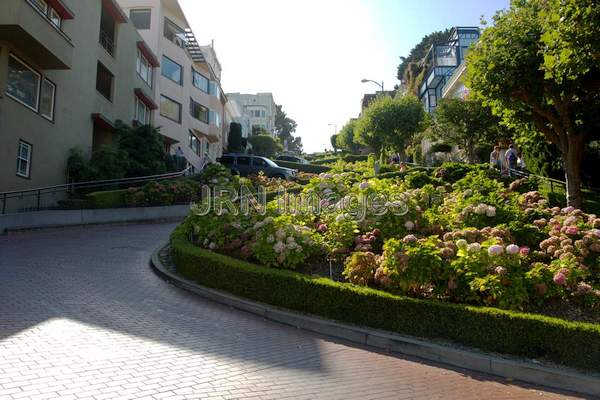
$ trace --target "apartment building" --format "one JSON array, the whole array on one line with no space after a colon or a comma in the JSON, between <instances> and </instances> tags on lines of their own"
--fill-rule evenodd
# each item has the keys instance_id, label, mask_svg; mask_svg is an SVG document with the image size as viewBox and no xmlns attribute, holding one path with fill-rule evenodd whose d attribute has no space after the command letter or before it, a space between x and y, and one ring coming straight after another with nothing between
<instances>
[{"instance_id":1,"label":"apartment building","mask_svg":"<svg viewBox=\"0 0 600 400\"><path fill-rule=\"evenodd\" d=\"M221 67L212 44L208 46L202 46L198 43L178 0L118 0L119 3L160 61L161 69L153 91L159 103L159 111L153 115L154 125L159 127L171 152L181 154L186 158L189 166L196 170L201 170L207 163L215 161L222 153L228 128L224 122L224 109L227 99L221 88Z\"/></svg>"},{"instance_id":2,"label":"apartment building","mask_svg":"<svg viewBox=\"0 0 600 400\"><path fill-rule=\"evenodd\" d=\"M242 124L244 131L251 135L262 129L275 136L275 118L277 110L275 102L272 93L243 94L239 93L227 93L228 99L236 104L241 113L240 123Z\"/></svg>"},{"instance_id":3,"label":"apartment building","mask_svg":"<svg viewBox=\"0 0 600 400\"><path fill-rule=\"evenodd\" d=\"M464 71L464 62L469 50L470 45L478 41L480 34L479 28L475 27L454 27L451 32L447 43L440 45L436 45L431 47L424 60L426 66L425 77L419 91L419 97L423 103L425 108L428 112L432 112L437 106L437 102L444 97L444 89L447 87L454 87L453 91L460 90L460 87L455 86L461 82L455 79L461 75Z\"/></svg>"},{"instance_id":4,"label":"apartment building","mask_svg":"<svg viewBox=\"0 0 600 400\"><path fill-rule=\"evenodd\" d=\"M115 121L148 123L156 106L153 91L153 69L159 66L158 60L114 0L1 0L0 5L0 191L10 191L62 184L66 182L65 170L69 149L79 146L88 157L98 145L115 143L114 131Z\"/></svg>"}]
</instances>

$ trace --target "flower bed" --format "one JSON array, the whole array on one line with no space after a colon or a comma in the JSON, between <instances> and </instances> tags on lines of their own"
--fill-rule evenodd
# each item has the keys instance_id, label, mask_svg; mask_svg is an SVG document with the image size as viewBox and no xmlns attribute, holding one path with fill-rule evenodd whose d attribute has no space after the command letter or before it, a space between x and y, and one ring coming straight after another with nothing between
<instances>
[{"instance_id":1,"label":"flower bed","mask_svg":"<svg viewBox=\"0 0 600 400\"><path fill-rule=\"evenodd\" d=\"M331 171L310 180L301 193L311 200L318 196L318 214L312 203L309 212L282 212L281 206L290 199L277 199L269 203L265 214L253 213L242 216L231 214L191 215L184 224L185 229L197 246L274 268L292 269L329 276L333 270L341 272L341 280L362 286L367 286L394 294L454 303L497 307L502 309L546 311L558 308L567 311L564 316L597 322L600 303L600 218L574 209L549 208L545 199L533 190L535 182L524 181L506 182L493 171L480 166L446 165L432 173L411 171L398 177L366 179L372 168L368 161L351 164L340 162L333 165ZM360 199L370 199L372 204L367 208Z\"/></svg>"},{"instance_id":2,"label":"flower bed","mask_svg":"<svg viewBox=\"0 0 600 400\"><path fill-rule=\"evenodd\" d=\"M381 291L303 274L292 271L259 266L198 247L189 241L189 225L183 225L176 229L171 238L172 255L178 272L187 278L205 286L226 291L252 300L349 323L420 337L449 340L484 350L553 361L562 365L600 372L600 326L596 324L570 322L554 318L511 311L446 303L438 301L416 299L392 294Z\"/></svg>"}]
</instances>

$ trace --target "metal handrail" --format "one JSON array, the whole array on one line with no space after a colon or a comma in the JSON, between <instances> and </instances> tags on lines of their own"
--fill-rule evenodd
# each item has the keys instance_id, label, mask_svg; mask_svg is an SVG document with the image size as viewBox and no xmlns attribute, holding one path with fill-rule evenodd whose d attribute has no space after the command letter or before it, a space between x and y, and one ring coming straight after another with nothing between
<instances>
[{"instance_id":1,"label":"metal handrail","mask_svg":"<svg viewBox=\"0 0 600 400\"><path fill-rule=\"evenodd\" d=\"M0 214L6 214L7 200L17 198L21 199L29 197L37 197L37 209L40 210L41 195L51 193L72 192L78 189L89 189L98 187L111 186L139 183L172 179L178 178L189 175L191 171L190 167L181 171L163 174L138 177L103 180L72 183L22 190L14 191L0 192L0 201L2 201L2 208Z\"/></svg>"}]
</instances>

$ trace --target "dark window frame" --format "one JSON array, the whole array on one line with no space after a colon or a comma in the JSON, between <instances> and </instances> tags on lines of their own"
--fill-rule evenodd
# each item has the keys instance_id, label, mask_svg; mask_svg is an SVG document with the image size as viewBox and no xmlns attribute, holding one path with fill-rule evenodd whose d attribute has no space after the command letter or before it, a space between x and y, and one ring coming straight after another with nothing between
<instances>
[{"instance_id":1,"label":"dark window frame","mask_svg":"<svg viewBox=\"0 0 600 400\"><path fill-rule=\"evenodd\" d=\"M132 23L137 30L150 30L152 25L152 8L135 8L129 10L129 18ZM142 12L147 12L148 16L147 27L139 27L137 26L134 18L132 15L136 13L140 13Z\"/></svg>"},{"instance_id":2,"label":"dark window frame","mask_svg":"<svg viewBox=\"0 0 600 400\"><path fill-rule=\"evenodd\" d=\"M170 101L179 105L179 120L176 120L162 113L162 107L158 107L160 108L159 112L161 116L179 124L181 124L182 120L182 104L175 100L163 94L160 94L161 98L164 98ZM161 104L162 106L162 102L161 100Z\"/></svg>"},{"instance_id":3,"label":"dark window frame","mask_svg":"<svg viewBox=\"0 0 600 400\"><path fill-rule=\"evenodd\" d=\"M97 63L96 86L96 91L102 95L105 98L112 103L113 101L114 95L115 79L115 75L103 64L99 61ZM99 86L99 74L102 69L109 74L111 78L110 81L110 90L109 97L107 97L105 93L99 89L98 84Z\"/></svg>"},{"instance_id":4,"label":"dark window frame","mask_svg":"<svg viewBox=\"0 0 600 400\"><path fill-rule=\"evenodd\" d=\"M163 61L161 64L161 76L162 76L179 85L179 86L183 86L184 76L183 78L184 72L184 67L167 56L163 54ZM179 81L177 81L166 75L163 69L164 65L165 67L165 63L164 61L165 59L174 64L178 66L180 70L180 77Z\"/></svg>"},{"instance_id":5,"label":"dark window frame","mask_svg":"<svg viewBox=\"0 0 600 400\"><path fill-rule=\"evenodd\" d=\"M32 171L33 149L33 144L22 139L19 139L18 142L17 152L17 156L16 161L17 161L16 170L16 176L21 178L24 179L30 180L31 179ZM23 175L19 173L20 150L21 143L28 145L30 147L28 165L28 171L27 175Z\"/></svg>"}]
</instances>

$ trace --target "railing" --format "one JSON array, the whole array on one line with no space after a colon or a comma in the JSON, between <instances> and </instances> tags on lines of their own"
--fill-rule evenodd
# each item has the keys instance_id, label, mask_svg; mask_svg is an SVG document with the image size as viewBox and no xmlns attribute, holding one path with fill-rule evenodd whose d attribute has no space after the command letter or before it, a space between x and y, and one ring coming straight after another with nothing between
<instances>
[{"instance_id":1,"label":"railing","mask_svg":"<svg viewBox=\"0 0 600 400\"><path fill-rule=\"evenodd\" d=\"M99 42L104 49L112 56L114 56L114 42L110 35L104 31L100 29Z\"/></svg>"},{"instance_id":2,"label":"railing","mask_svg":"<svg viewBox=\"0 0 600 400\"><path fill-rule=\"evenodd\" d=\"M176 179L190 174L191 168L177 172L158 175L130 178L94 181L65 184L18 191L0 192L1 214L5 214L8 212L26 212L46 210L59 208L59 201L68 199L71 195L103 190L117 190L125 187L129 187L152 181L162 181Z\"/></svg>"}]
</instances>

